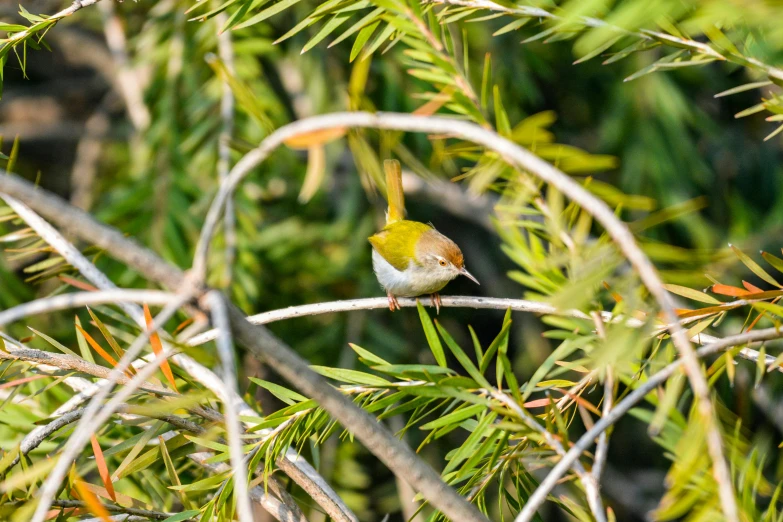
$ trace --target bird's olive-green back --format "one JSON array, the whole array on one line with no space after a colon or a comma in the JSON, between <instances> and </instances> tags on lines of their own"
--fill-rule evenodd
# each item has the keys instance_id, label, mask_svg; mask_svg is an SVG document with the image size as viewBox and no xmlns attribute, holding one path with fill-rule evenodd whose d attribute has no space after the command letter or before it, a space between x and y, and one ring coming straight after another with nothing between
<instances>
[{"instance_id":1,"label":"bird's olive-green back","mask_svg":"<svg viewBox=\"0 0 783 522\"><path fill-rule=\"evenodd\" d=\"M387 262L400 271L407 269L412 258L415 262L415 251L417 243L423 234L433 228L429 225L415 221L403 220L387 224L382 231L368 238L373 247Z\"/></svg>"}]
</instances>

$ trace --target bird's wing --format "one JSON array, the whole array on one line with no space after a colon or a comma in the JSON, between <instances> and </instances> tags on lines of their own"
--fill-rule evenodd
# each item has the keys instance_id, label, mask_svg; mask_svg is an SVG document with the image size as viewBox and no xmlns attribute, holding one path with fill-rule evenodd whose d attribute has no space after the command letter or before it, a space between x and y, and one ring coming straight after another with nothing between
<instances>
[{"instance_id":1,"label":"bird's wing","mask_svg":"<svg viewBox=\"0 0 783 522\"><path fill-rule=\"evenodd\" d=\"M415 260L415 247L422 234L432 228L428 225L413 221L403 220L387 224L382 231L368 238L372 246L384 259L396 269L402 271L408 268L411 260Z\"/></svg>"}]
</instances>

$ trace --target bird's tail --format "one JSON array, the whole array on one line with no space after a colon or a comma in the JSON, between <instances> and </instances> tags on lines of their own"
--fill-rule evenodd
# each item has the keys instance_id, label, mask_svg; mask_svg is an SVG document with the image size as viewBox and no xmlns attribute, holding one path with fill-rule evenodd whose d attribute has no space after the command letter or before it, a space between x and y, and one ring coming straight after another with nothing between
<instances>
[{"instance_id":1,"label":"bird's tail","mask_svg":"<svg viewBox=\"0 0 783 522\"><path fill-rule=\"evenodd\" d=\"M384 167L386 178L388 208L386 216L387 224L397 221L403 220L405 215L405 209L401 167L399 161L395 160L384 160Z\"/></svg>"}]
</instances>

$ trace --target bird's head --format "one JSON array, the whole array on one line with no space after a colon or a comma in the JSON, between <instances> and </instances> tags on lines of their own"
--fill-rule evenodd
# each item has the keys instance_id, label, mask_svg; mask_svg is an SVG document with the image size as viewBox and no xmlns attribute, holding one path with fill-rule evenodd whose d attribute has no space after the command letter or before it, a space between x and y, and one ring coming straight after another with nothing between
<instances>
[{"instance_id":1,"label":"bird's head","mask_svg":"<svg viewBox=\"0 0 783 522\"><path fill-rule=\"evenodd\" d=\"M416 244L415 253L417 262L433 274L437 274L437 278L447 281L463 275L477 284L480 284L476 278L465 269L463 255L460 249L452 240L433 229L423 233Z\"/></svg>"}]
</instances>

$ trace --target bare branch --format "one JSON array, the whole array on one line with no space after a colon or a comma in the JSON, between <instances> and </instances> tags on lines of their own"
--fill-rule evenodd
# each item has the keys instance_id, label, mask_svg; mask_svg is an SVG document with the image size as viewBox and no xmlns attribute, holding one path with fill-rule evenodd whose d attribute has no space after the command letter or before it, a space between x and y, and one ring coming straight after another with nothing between
<instances>
[{"instance_id":1,"label":"bare branch","mask_svg":"<svg viewBox=\"0 0 783 522\"><path fill-rule=\"evenodd\" d=\"M172 516L174 514L129 507L118 506L102 503L103 508L112 513L121 513L143 517L153 520L164 520ZM52 503L52 507L66 508L83 508L87 505L85 502L77 500L56 500ZM185 519L189 521L194 519Z\"/></svg>"},{"instance_id":2,"label":"bare branch","mask_svg":"<svg viewBox=\"0 0 783 522\"><path fill-rule=\"evenodd\" d=\"M676 372L681 370L684 363L684 359L678 359L650 377L618 403L578 440L558 463L553 468L528 499L522 510L516 518L514 522L528 522L534 518L536 512L563 475L581 455L584 451L588 449L599 435L616 422L636 404L642 400L650 392L662 384ZM709 344L699 349L695 354L700 358L740 345L783 338L783 332L773 328L768 328L725 338Z\"/></svg>"},{"instance_id":3,"label":"bare branch","mask_svg":"<svg viewBox=\"0 0 783 522\"><path fill-rule=\"evenodd\" d=\"M601 475L605 466L608 450L608 435L605 430L599 437L597 445L592 473L596 483L600 484ZM612 407L614 388L614 382L612 369L607 367L604 385L604 397L602 409L602 414L605 418L610 412Z\"/></svg>"},{"instance_id":4,"label":"bare branch","mask_svg":"<svg viewBox=\"0 0 783 522\"><path fill-rule=\"evenodd\" d=\"M631 231L614 213L610 207L563 172L526 149L492 131L475 124L451 118L390 113L336 113L304 119L281 127L271 134L255 149L246 154L233 168L227 182L223 183L209 210L195 253L192 272L198 281L203 281L206 274L206 262L211 240L226 201L241 180L279 146L292 137L327 129L357 127L435 133L468 140L494 151L511 164L526 171L554 187L594 217L603 227L632 266L659 306L672 337L672 341L682 356L688 378L697 400L699 412L706 426L708 450L713 463L713 473L718 484L723 512L730 522L738 522L737 507L726 461L723 455L722 442L706 379L702 372L692 347L674 309L673 303L654 266L637 244Z\"/></svg>"},{"instance_id":5,"label":"bare branch","mask_svg":"<svg viewBox=\"0 0 783 522\"><path fill-rule=\"evenodd\" d=\"M143 89L138 76L131 64L128 53L126 36L120 20L116 14L112 0L98 5L103 17L104 35L114 63L116 79L113 83L120 93L125 103L129 118L137 132L145 131L149 126L151 119L149 111L144 102Z\"/></svg>"},{"instance_id":6,"label":"bare branch","mask_svg":"<svg viewBox=\"0 0 783 522\"><path fill-rule=\"evenodd\" d=\"M228 81L223 81L220 111L222 126L218 143L218 177L221 184L226 180L230 172L231 160L231 149L230 144L233 132L234 122L234 96L231 86ZM236 254L236 221L233 198L229 196L226 201L223 224L225 248L225 258L223 262L225 273L224 281L230 286L233 274L233 267ZM234 54L230 31L223 31L219 29L226 24L228 18L225 12L221 12L215 18L218 31L218 53L227 73L233 76L235 72L234 67Z\"/></svg>"},{"instance_id":7,"label":"bare branch","mask_svg":"<svg viewBox=\"0 0 783 522\"><path fill-rule=\"evenodd\" d=\"M66 309L108 303L112 304L121 302L126 303L130 302L145 303L152 305L166 305L178 297L174 294L153 290L116 289L103 291L70 293L44 298L21 304L7 310L0 312L0 327L4 325L29 316Z\"/></svg>"},{"instance_id":8,"label":"bare branch","mask_svg":"<svg viewBox=\"0 0 783 522\"><path fill-rule=\"evenodd\" d=\"M289 450L283 458L278 458L276 462L277 466L308 494L318 505L322 507L328 516L336 522L358 522L358 517L347 507L339 496L331 494L331 488L309 463L295 451Z\"/></svg>"},{"instance_id":9,"label":"bare branch","mask_svg":"<svg viewBox=\"0 0 783 522\"><path fill-rule=\"evenodd\" d=\"M248 322L259 325L307 316L363 310L384 309L388 308L388 300L384 298L362 298L364 299L344 300L295 306L262 313L247 317ZM559 310L547 303L518 299L465 296L441 296L443 307L508 310L548 315L560 315L584 319L590 319L588 315L578 310ZM610 323L622 323L630 327L639 328L646 323L633 317L615 316L608 312L601 312L601 320ZM195 336L186 341L188 346L200 345L215 339L217 331L212 329ZM760 356L759 352L744 347L739 353L741 357L754 361ZM715 337L701 333L691 340L702 345L719 339ZM418 300L414 298L397 298L401 307L416 307ZM767 365L773 364L775 357L766 354L765 359ZM696 317L682 321L682 324L687 324L700 318ZM664 324L658 327L658 332L665 332L667 328ZM420 301L423 306L432 306L427 299Z\"/></svg>"},{"instance_id":10,"label":"bare branch","mask_svg":"<svg viewBox=\"0 0 783 522\"><path fill-rule=\"evenodd\" d=\"M237 508L237 512L240 522L253 522L252 509L249 502L247 482L247 466L244 460L243 444L241 438L242 429L234 397L238 397L237 378L236 380L234 350L225 302L219 292L213 290L206 295L204 299L211 312L213 324L219 332L216 342L221 363L225 392L223 397L225 416L225 425L227 433L230 457L233 471L234 485L233 493Z\"/></svg>"}]
</instances>

